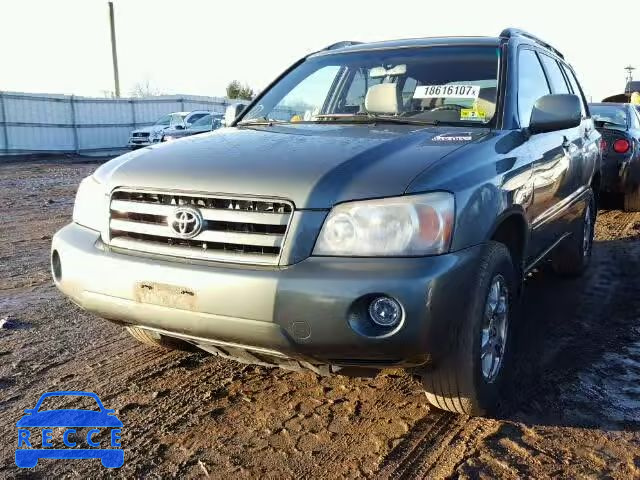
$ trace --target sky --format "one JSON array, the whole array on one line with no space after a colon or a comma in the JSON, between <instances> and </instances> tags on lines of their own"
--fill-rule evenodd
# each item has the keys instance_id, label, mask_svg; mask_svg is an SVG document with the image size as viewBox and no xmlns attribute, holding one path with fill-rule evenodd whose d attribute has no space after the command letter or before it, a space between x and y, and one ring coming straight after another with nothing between
<instances>
[{"instance_id":1,"label":"sky","mask_svg":"<svg viewBox=\"0 0 640 480\"><path fill-rule=\"evenodd\" d=\"M152 89L162 93L223 96L228 82L236 79L260 91L297 59L313 51L341 40L367 41L445 35L472 35L497 36L503 28L510 26L526 29L558 48L576 70L588 97L595 101L624 90L626 64L638 67L635 78L640 80L640 34L627 19L639 18L640 0L610 0L603 2L568 0L539 0L535 2L518 0L458 0L454 2L399 0L394 2L375 0L325 0L312 2L303 0L236 1L204 0L114 0L121 90L123 96L129 95L137 83L148 83ZM103 96L114 89L107 0L0 0L0 90L11 91Z\"/></svg>"}]
</instances>

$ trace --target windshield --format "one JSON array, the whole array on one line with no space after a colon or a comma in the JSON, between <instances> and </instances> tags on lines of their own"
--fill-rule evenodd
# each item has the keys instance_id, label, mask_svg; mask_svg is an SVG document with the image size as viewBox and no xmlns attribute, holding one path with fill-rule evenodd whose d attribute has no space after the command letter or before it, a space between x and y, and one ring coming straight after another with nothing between
<instances>
[{"instance_id":1,"label":"windshield","mask_svg":"<svg viewBox=\"0 0 640 480\"><path fill-rule=\"evenodd\" d=\"M284 77L259 100L243 117L241 123L252 120L296 122L301 121L319 122L353 120L360 116L434 122L487 124L495 116L498 81L499 49L495 47L475 46L415 48L322 54L307 59Z\"/></svg>"},{"instance_id":2,"label":"windshield","mask_svg":"<svg viewBox=\"0 0 640 480\"><path fill-rule=\"evenodd\" d=\"M204 116L203 116L193 123L192 123L191 127L210 127L212 123L212 115L208 114Z\"/></svg>"},{"instance_id":3,"label":"windshield","mask_svg":"<svg viewBox=\"0 0 640 480\"><path fill-rule=\"evenodd\" d=\"M160 119L156 121L154 125L170 125L171 121L171 115L167 115L160 118Z\"/></svg>"},{"instance_id":4,"label":"windshield","mask_svg":"<svg viewBox=\"0 0 640 480\"><path fill-rule=\"evenodd\" d=\"M591 113L594 120L600 122L605 122L627 128L627 114L624 107L612 105L591 105L590 108Z\"/></svg>"}]
</instances>

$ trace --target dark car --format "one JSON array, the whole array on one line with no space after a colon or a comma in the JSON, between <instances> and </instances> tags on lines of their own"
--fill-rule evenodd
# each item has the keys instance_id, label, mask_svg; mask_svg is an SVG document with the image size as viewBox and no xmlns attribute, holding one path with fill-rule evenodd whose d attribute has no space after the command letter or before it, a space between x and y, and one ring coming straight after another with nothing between
<instances>
[{"instance_id":1,"label":"dark car","mask_svg":"<svg viewBox=\"0 0 640 480\"><path fill-rule=\"evenodd\" d=\"M602 149L603 153L602 166L602 178L601 187L604 191L624 194L624 210L629 211L640 211L640 113L634 105L628 104L604 103L592 103L590 108L596 127L602 133Z\"/></svg>"},{"instance_id":2,"label":"dark car","mask_svg":"<svg viewBox=\"0 0 640 480\"><path fill-rule=\"evenodd\" d=\"M218 114L212 113L204 116L186 128L177 128L175 127L165 130L162 142L172 141L181 138L218 129L222 126L223 114Z\"/></svg>"},{"instance_id":3,"label":"dark car","mask_svg":"<svg viewBox=\"0 0 640 480\"><path fill-rule=\"evenodd\" d=\"M447 37L364 43L342 42L299 60L246 107L234 121L213 134L157 145L110 160L81 183L74 208L74 221L56 234L52 242L52 269L56 286L82 307L125 326L136 339L156 345L175 345L177 338L214 353L242 361L324 373L370 374L373 369L406 368L421 376L429 401L444 410L477 415L495 407L513 364L512 328L519 323L517 306L525 275L548 257L559 275L581 275L590 260L600 178L600 140L575 74L560 52L529 33L509 28L496 37Z\"/></svg>"}]
</instances>

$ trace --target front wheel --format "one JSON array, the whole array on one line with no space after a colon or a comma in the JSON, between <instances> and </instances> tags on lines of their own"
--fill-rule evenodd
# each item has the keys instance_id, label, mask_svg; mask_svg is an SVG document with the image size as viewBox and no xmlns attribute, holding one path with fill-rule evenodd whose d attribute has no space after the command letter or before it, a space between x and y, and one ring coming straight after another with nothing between
<instances>
[{"instance_id":1,"label":"front wheel","mask_svg":"<svg viewBox=\"0 0 640 480\"><path fill-rule=\"evenodd\" d=\"M508 249L502 244L495 242L489 242L481 258L476 284L471 294L468 311L455 336L452 351L437 363L432 370L423 373L422 381L429 402L437 408L461 414L479 416L495 410L499 402L502 386L510 368L511 338L510 332L516 320L516 294L518 287L517 273Z\"/></svg>"},{"instance_id":2,"label":"front wheel","mask_svg":"<svg viewBox=\"0 0 640 480\"><path fill-rule=\"evenodd\" d=\"M148 330L133 326L124 327L128 333L138 341L144 344L165 349L172 350L197 351L197 348L189 343Z\"/></svg>"}]
</instances>

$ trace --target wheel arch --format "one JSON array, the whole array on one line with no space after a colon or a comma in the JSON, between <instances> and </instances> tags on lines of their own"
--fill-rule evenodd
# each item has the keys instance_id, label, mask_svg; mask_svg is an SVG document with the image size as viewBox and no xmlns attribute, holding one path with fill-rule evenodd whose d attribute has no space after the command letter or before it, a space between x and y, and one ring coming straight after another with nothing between
<instances>
[{"instance_id":1,"label":"wheel arch","mask_svg":"<svg viewBox=\"0 0 640 480\"><path fill-rule=\"evenodd\" d=\"M524 210L520 208L513 208L502 213L496 220L493 226L489 231L487 241L495 241L504 244L509 251L514 261L514 265L521 271L523 270L529 238L529 224L525 216Z\"/></svg>"}]
</instances>

